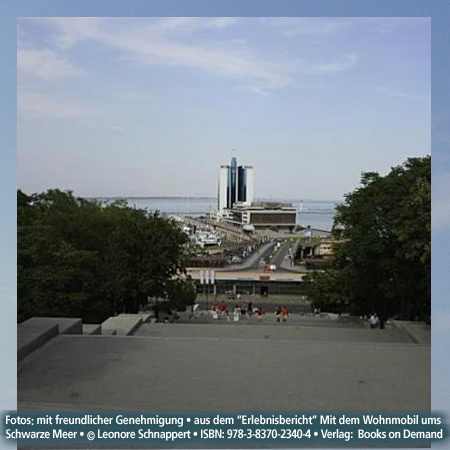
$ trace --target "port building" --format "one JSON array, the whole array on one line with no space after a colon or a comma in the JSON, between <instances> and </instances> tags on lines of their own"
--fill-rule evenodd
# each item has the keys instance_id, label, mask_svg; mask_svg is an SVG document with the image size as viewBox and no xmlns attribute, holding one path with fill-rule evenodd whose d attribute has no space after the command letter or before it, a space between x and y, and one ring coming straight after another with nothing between
<instances>
[{"instance_id":1,"label":"port building","mask_svg":"<svg viewBox=\"0 0 450 450\"><path fill-rule=\"evenodd\" d=\"M248 230L252 230L272 228L290 230L292 231L296 225L296 218L297 212L295 207L288 203L270 202L254 202L250 204L238 203L230 210L226 212L223 216L224 221L241 227Z\"/></svg>"}]
</instances>

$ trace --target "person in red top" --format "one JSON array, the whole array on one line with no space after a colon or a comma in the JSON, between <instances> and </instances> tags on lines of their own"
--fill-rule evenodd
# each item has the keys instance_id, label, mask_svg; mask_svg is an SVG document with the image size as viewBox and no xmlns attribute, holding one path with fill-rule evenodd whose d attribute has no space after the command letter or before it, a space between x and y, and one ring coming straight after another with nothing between
<instances>
[{"instance_id":1,"label":"person in red top","mask_svg":"<svg viewBox=\"0 0 450 450\"><path fill-rule=\"evenodd\" d=\"M286 306L283 306L281 310L281 313L283 322L286 322L288 317L288 310Z\"/></svg>"}]
</instances>

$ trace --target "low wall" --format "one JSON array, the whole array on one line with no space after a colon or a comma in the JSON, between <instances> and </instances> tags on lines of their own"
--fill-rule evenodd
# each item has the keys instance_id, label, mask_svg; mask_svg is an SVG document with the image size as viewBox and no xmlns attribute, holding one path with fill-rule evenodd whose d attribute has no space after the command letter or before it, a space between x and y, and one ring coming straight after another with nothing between
<instances>
[{"instance_id":1,"label":"low wall","mask_svg":"<svg viewBox=\"0 0 450 450\"><path fill-rule=\"evenodd\" d=\"M59 334L83 334L82 323L81 319L75 318L33 317L19 324L17 331L17 360L21 360L51 339Z\"/></svg>"},{"instance_id":2,"label":"low wall","mask_svg":"<svg viewBox=\"0 0 450 450\"><path fill-rule=\"evenodd\" d=\"M102 330L102 334L110 334L115 331L117 335L131 335L140 325L143 321L143 317L139 314L120 314L117 316L111 317L101 324Z\"/></svg>"}]
</instances>

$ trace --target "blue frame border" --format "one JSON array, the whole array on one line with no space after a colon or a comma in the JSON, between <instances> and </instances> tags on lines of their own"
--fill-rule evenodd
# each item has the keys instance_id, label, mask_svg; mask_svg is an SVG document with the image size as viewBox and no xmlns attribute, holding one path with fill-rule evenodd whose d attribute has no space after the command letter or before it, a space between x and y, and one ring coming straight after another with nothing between
<instances>
[{"instance_id":1,"label":"blue frame border","mask_svg":"<svg viewBox=\"0 0 450 450\"><path fill-rule=\"evenodd\" d=\"M3 61L0 76L0 149L0 199L2 207L0 219L0 294L2 301L2 313L0 317L0 340L3 369L0 373L0 409L16 409L16 173L16 18L26 16L328 16L354 17L383 16L413 16L432 17L432 127L433 191L449 199L448 204L438 205L433 194L432 278L432 399L433 409L444 411L450 416L450 361L447 344L450 337L450 302L446 299L450 289L450 186L450 57L450 2L443 0L309 0L245 0L153 0L77 0L0 0L0 52ZM447 218L435 225L436 213Z\"/></svg>"}]
</instances>

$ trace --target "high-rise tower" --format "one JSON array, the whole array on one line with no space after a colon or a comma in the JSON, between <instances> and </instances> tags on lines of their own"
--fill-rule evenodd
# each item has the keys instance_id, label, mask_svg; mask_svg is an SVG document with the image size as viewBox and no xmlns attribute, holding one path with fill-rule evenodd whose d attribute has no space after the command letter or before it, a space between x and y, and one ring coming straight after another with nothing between
<instances>
[{"instance_id":1,"label":"high-rise tower","mask_svg":"<svg viewBox=\"0 0 450 450\"><path fill-rule=\"evenodd\" d=\"M237 202L244 203L250 205L254 200L254 170L252 166L238 166L236 158L232 157L230 165L221 165L219 171L218 194L218 209L220 214L226 209L232 209Z\"/></svg>"},{"instance_id":2,"label":"high-rise tower","mask_svg":"<svg viewBox=\"0 0 450 450\"><path fill-rule=\"evenodd\" d=\"M228 191L229 195L228 200L228 207L231 208L236 203L237 199L237 180L238 176L237 171L237 161L235 157L231 158L231 162L229 170L229 176Z\"/></svg>"},{"instance_id":3,"label":"high-rise tower","mask_svg":"<svg viewBox=\"0 0 450 450\"><path fill-rule=\"evenodd\" d=\"M228 189L229 165L221 165L219 172L218 195L218 210L219 212L227 208L228 202Z\"/></svg>"},{"instance_id":4,"label":"high-rise tower","mask_svg":"<svg viewBox=\"0 0 450 450\"><path fill-rule=\"evenodd\" d=\"M254 201L254 188L255 172L253 166L247 166L244 166L245 180L245 200L243 201L249 205L251 205Z\"/></svg>"}]
</instances>

